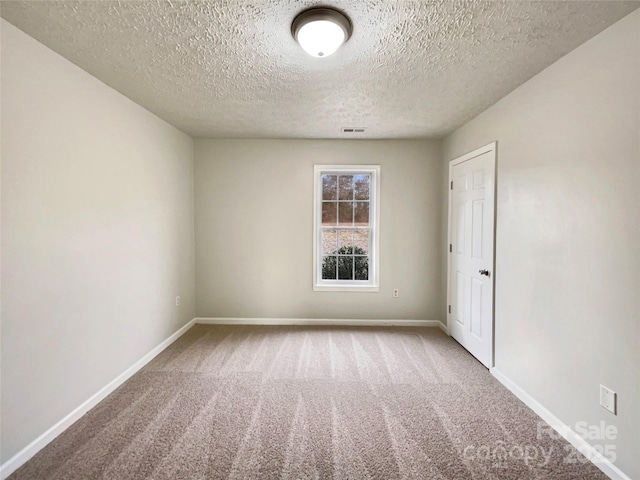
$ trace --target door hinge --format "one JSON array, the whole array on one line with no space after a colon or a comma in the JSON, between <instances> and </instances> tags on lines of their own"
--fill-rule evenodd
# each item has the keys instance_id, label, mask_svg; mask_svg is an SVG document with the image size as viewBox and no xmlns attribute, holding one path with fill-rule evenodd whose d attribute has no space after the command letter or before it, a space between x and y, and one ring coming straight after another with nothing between
<instances>
[{"instance_id":1,"label":"door hinge","mask_svg":"<svg viewBox=\"0 0 640 480\"><path fill-rule=\"evenodd\" d=\"M452 244L450 244L449 247L449 252L452 253Z\"/></svg>"},{"instance_id":2,"label":"door hinge","mask_svg":"<svg viewBox=\"0 0 640 480\"><path fill-rule=\"evenodd\" d=\"M453 190L453 181L451 181L450 184L450 189Z\"/></svg>"},{"instance_id":3,"label":"door hinge","mask_svg":"<svg viewBox=\"0 0 640 480\"><path fill-rule=\"evenodd\" d=\"M451 314L451 305L448 305L448 313Z\"/></svg>"}]
</instances>

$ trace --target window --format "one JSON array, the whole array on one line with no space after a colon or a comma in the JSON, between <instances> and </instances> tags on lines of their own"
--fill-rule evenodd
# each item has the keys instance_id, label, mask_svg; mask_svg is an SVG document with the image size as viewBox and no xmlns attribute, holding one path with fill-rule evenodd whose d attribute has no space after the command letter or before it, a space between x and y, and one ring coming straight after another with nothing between
<instances>
[{"instance_id":1,"label":"window","mask_svg":"<svg viewBox=\"0 0 640 480\"><path fill-rule=\"evenodd\" d=\"M315 165L314 207L314 291L364 291L375 292L379 291L378 278L378 227L380 166L353 166Z\"/></svg>"}]
</instances>

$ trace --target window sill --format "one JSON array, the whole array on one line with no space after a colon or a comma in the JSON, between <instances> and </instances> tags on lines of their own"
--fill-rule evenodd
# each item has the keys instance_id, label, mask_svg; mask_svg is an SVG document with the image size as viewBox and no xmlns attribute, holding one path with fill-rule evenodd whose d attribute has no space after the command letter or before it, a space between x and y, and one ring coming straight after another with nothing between
<instances>
[{"instance_id":1,"label":"window sill","mask_svg":"<svg viewBox=\"0 0 640 480\"><path fill-rule=\"evenodd\" d=\"M314 285L313 287L313 291L335 292L350 292L371 293L375 293L379 292L379 286L371 285Z\"/></svg>"}]
</instances>

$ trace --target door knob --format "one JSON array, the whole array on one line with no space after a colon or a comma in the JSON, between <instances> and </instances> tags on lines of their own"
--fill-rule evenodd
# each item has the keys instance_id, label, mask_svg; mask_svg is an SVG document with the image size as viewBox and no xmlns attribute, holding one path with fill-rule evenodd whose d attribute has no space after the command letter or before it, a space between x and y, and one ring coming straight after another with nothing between
<instances>
[{"instance_id":1,"label":"door knob","mask_svg":"<svg viewBox=\"0 0 640 480\"><path fill-rule=\"evenodd\" d=\"M482 275L489 276L490 274L488 270L484 269L480 270L479 269L479 273Z\"/></svg>"}]
</instances>

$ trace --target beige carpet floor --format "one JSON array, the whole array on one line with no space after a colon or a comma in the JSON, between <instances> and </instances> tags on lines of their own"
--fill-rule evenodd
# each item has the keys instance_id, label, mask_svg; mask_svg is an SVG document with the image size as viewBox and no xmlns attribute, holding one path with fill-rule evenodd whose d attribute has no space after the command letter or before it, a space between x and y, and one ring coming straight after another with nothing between
<instances>
[{"instance_id":1,"label":"beige carpet floor","mask_svg":"<svg viewBox=\"0 0 640 480\"><path fill-rule=\"evenodd\" d=\"M562 439L552 438L534 413L494 379L489 372L452 339L433 328L356 328L281 326L207 326L197 325L13 474L11 479L414 479L607 479Z\"/></svg>"}]
</instances>

